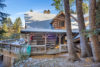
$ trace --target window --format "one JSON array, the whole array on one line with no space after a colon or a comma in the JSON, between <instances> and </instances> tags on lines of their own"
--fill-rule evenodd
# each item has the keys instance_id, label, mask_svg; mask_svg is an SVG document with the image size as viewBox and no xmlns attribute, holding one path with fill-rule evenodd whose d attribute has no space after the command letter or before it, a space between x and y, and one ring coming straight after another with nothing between
<instances>
[{"instance_id":1,"label":"window","mask_svg":"<svg viewBox=\"0 0 100 67\"><path fill-rule=\"evenodd\" d=\"M60 22L60 26L63 27L64 27L64 22Z\"/></svg>"}]
</instances>

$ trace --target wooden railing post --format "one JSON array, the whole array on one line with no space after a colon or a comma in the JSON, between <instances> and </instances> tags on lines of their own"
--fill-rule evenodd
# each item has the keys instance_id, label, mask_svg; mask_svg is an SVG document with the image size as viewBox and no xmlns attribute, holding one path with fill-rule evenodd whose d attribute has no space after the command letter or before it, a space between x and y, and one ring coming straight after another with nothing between
<instances>
[{"instance_id":1,"label":"wooden railing post","mask_svg":"<svg viewBox=\"0 0 100 67\"><path fill-rule=\"evenodd\" d=\"M47 34L45 34L45 53L47 50L46 51L47 40Z\"/></svg>"},{"instance_id":2,"label":"wooden railing post","mask_svg":"<svg viewBox=\"0 0 100 67\"><path fill-rule=\"evenodd\" d=\"M10 46L10 49L9 50L11 55L11 44Z\"/></svg>"},{"instance_id":3,"label":"wooden railing post","mask_svg":"<svg viewBox=\"0 0 100 67\"><path fill-rule=\"evenodd\" d=\"M61 52L61 34L59 34L59 52Z\"/></svg>"}]
</instances>

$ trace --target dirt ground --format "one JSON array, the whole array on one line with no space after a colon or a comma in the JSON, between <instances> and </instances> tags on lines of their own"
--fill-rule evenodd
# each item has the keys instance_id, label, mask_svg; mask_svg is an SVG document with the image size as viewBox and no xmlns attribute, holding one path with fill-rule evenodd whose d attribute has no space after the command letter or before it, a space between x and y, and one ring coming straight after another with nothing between
<instances>
[{"instance_id":1,"label":"dirt ground","mask_svg":"<svg viewBox=\"0 0 100 67\"><path fill-rule=\"evenodd\" d=\"M94 63L91 58L84 58L86 59L82 58L81 57L81 61L71 62L68 61L68 54L66 53L61 53L63 54L49 55L42 55L32 56L27 60L25 62L23 65L24 66L18 66L21 67L100 67L100 63Z\"/></svg>"}]
</instances>

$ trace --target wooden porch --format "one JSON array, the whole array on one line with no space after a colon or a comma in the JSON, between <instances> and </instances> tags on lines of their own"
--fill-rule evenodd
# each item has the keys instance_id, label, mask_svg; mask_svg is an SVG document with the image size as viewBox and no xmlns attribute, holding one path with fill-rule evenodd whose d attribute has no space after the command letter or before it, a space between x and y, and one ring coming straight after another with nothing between
<instances>
[{"instance_id":1,"label":"wooden porch","mask_svg":"<svg viewBox=\"0 0 100 67\"><path fill-rule=\"evenodd\" d=\"M45 45L32 45L31 48L31 53L32 55L41 54L56 54L64 52L67 52L67 48L66 47L68 46L64 45L61 45L57 47L56 47L53 49L47 49L47 46Z\"/></svg>"},{"instance_id":2,"label":"wooden porch","mask_svg":"<svg viewBox=\"0 0 100 67\"><path fill-rule=\"evenodd\" d=\"M38 55L38 54L57 54L62 52L67 52L67 45L66 44L60 44L55 46L55 44L51 44L49 45L49 44L46 44L46 42L45 42L45 45L42 44L42 45L32 45L33 44L33 42L31 43L31 55ZM5 42L5 43L0 43L0 53L1 55L4 55L9 57L18 58L19 55L21 52L25 52L26 51L25 49L27 49L25 48L25 45L14 45L14 44L10 44L11 43ZM45 39L46 40L46 39ZM59 41L60 41L60 40ZM60 43L61 43L61 42Z\"/></svg>"},{"instance_id":3,"label":"wooden porch","mask_svg":"<svg viewBox=\"0 0 100 67\"><path fill-rule=\"evenodd\" d=\"M60 34L56 33L22 33L22 36L21 37L27 40L31 46L31 55L42 54L57 54L63 52L67 52L67 45L65 39L65 33L58 33Z\"/></svg>"}]
</instances>

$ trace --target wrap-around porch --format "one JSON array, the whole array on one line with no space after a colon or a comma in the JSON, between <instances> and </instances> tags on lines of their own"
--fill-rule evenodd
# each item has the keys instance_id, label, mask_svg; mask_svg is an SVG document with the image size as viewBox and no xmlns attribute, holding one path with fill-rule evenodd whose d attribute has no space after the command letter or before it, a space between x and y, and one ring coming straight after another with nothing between
<instances>
[{"instance_id":1,"label":"wrap-around porch","mask_svg":"<svg viewBox=\"0 0 100 67\"><path fill-rule=\"evenodd\" d=\"M55 54L63 52L67 52L67 45L66 41L67 43L66 38L66 34L64 33L46 33L40 32L42 33L38 32L24 32L23 34L22 32L22 37L28 41L28 42L31 46L31 55L38 54Z\"/></svg>"}]
</instances>

